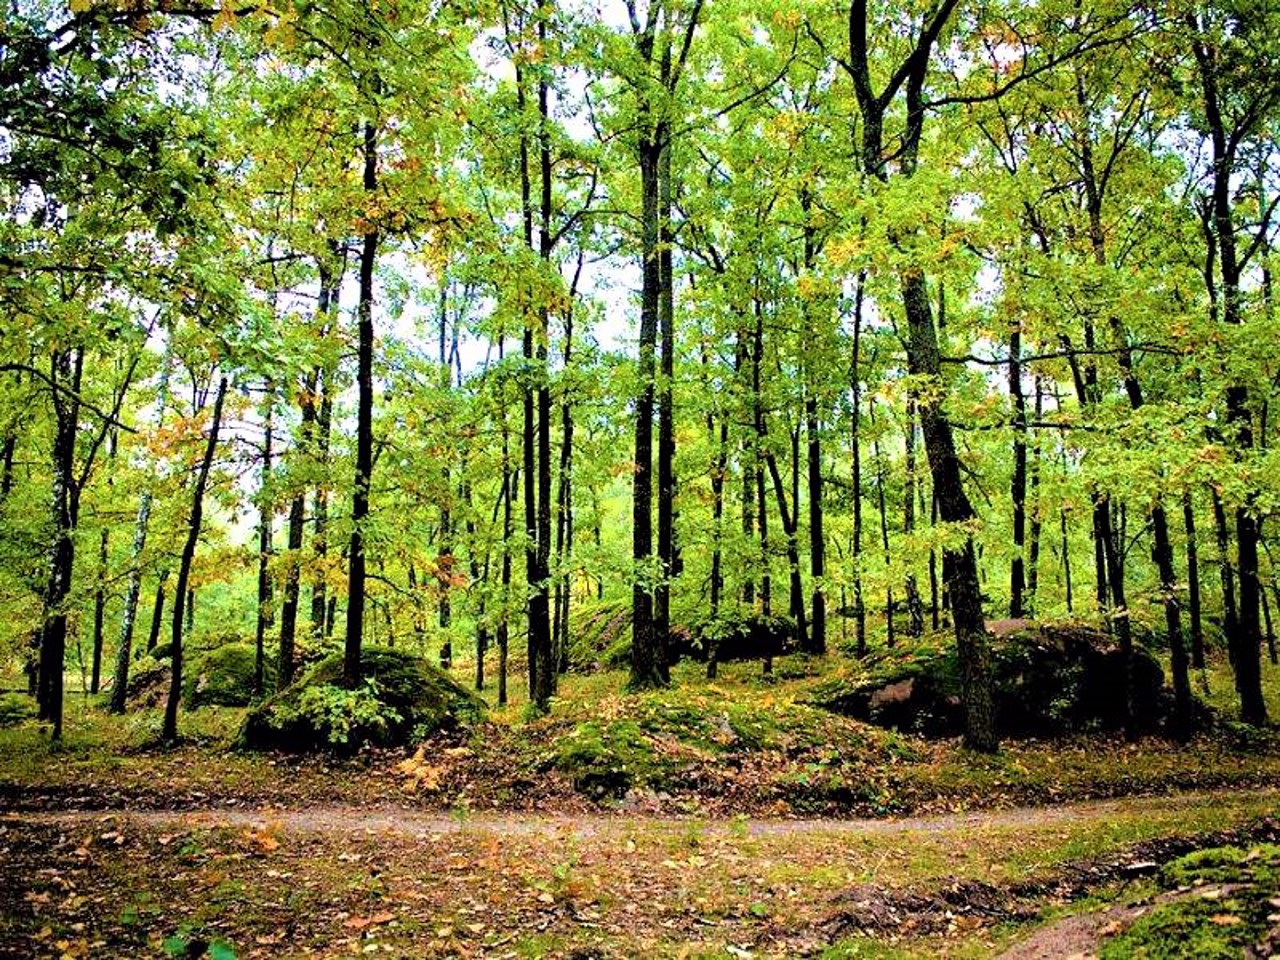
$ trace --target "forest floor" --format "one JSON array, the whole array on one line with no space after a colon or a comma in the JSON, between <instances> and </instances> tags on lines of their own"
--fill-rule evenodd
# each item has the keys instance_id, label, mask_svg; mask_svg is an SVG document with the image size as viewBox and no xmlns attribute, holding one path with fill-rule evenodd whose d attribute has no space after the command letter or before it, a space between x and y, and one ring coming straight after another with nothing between
<instances>
[{"instance_id":1,"label":"forest floor","mask_svg":"<svg viewBox=\"0 0 1280 960\"><path fill-rule=\"evenodd\" d=\"M1146 880L1159 864L1196 847L1280 837L1280 791L1256 790L1198 793L964 814L869 820L678 819L595 814L446 816L418 811L352 807L154 810L30 810L0 814L0 956L160 955L230 957L380 955L426 957L720 957L1063 956L1092 949L1154 896Z\"/></svg>"},{"instance_id":2,"label":"forest floor","mask_svg":"<svg viewBox=\"0 0 1280 960\"><path fill-rule=\"evenodd\" d=\"M1057 741L1008 741L996 757L867 726L809 706L812 685L830 679L831 665L778 661L774 678L761 678L758 664L728 664L714 684L683 663L669 692L627 695L617 672L567 677L550 717L527 717L520 692L475 728L443 734L414 750L361 752L354 757L262 755L233 748L244 710L210 707L181 715L182 744L170 749L156 744L157 710L112 717L90 698L70 696L64 741L57 745L32 721L0 730L0 956L230 956L729 957L1062 956L1086 952L1143 912L1159 893L1151 877L1158 865L1192 848L1275 839L1280 808L1280 740L1274 731L1250 731L1225 722L1189 744L1090 735ZM1225 663L1209 673L1210 703L1229 717L1231 682ZM1266 664L1266 690L1274 703L1280 670Z\"/></svg>"}]
</instances>

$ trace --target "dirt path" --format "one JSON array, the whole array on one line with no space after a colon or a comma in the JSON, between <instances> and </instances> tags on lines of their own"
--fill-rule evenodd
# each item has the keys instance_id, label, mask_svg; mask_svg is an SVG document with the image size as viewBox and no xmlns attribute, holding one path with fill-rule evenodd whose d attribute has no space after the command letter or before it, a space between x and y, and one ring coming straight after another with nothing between
<instances>
[{"instance_id":1,"label":"dirt path","mask_svg":"<svg viewBox=\"0 0 1280 960\"><path fill-rule=\"evenodd\" d=\"M1084 854L1099 857L1106 877L1124 876L1138 841L1243 825L1280 809L1280 790L1203 792L989 812L876 820L701 820L626 814L452 816L394 807L203 806L176 810L0 810L0 956L160 955L162 942L176 937L234 944L236 957L325 956L644 958L703 956L797 957L817 954L834 941L868 936L937 957L962 949L993 957L1008 946L1008 926L1032 919L1055 894L1014 894L1029 881L1055 875ZM1064 929L1048 943L1048 954L1072 940ZM1091 925L1076 940L1097 939L1099 925Z\"/></svg>"},{"instance_id":2,"label":"dirt path","mask_svg":"<svg viewBox=\"0 0 1280 960\"><path fill-rule=\"evenodd\" d=\"M1021 827L1044 828L1102 820L1139 808L1152 813L1166 813L1210 803L1216 799L1241 796L1237 789L1070 803L1056 806L1031 806L1000 810L893 818L857 819L751 819L711 820L614 813L537 815L484 813L447 815L391 807L373 808L351 805L325 805L309 807L219 805L178 809L0 810L0 817L52 824L101 823L123 819L154 828L181 826L224 826L335 834L385 834L410 836L469 833L491 834L503 837L576 836L580 838L615 835L632 829L638 821L653 831L687 832L692 826L711 836L884 836L955 831L970 827L999 828ZM1278 787L1250 791L1255 798L1280 798Z\"/></svg>"}]
</instances>

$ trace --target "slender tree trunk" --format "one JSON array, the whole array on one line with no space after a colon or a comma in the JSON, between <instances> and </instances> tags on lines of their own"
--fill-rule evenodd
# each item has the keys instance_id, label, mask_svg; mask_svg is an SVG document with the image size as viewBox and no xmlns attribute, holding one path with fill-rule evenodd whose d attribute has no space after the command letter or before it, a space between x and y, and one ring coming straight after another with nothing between
<instances>
[{"instance_id":1,"label":"slender tree trunk","mask_svg":"<svg viewBox=\"0 0 1280 960\"><path fill-rule=\"evenodd\" d=\"M674 466L675 448L673 385L674 375L674 288L673 259L674 235L671 224L673 207L672 163L669 127L662 122L657 134L661 148L658 173L659 187L659 245L658 250L660 286L658 308L659 334L661 354L658 394L658 427L657 484L659 581L655 593L655 633L665 648L669 640L671 579L676 575L674 519L675 515L676 481ZM664 44L661 67L664 85L670 86L671 51L669 42ZM669 659L665 654L659 661L663 684L669 682Z\"/></svg>"},{"instance_id":2,"label":"slender tree trunk","mask_svg":"<svg viewBox=\"0 0 1280 960\"><path fill-rule=\"evenodd\" d=\"M1009 616L1014 619L1025 616L1025 593L1024 552L1026 534L1027 460L1027 428L1026 403L1022 382L1022 334L1019 321L1015 321L1010 333L1008 385L1013 407L1013 473L1011 485L1011 497L1013 509L1013 543L1014 553L1010 573L1010 593Z\"/></svg>"},{"instance_id":3,"label":"slender tree trunk","mask_svg":"<svg viewBox=\"0 0 1280 960\"><path fill-rule=\"evenodd\" d=\"M157 647L159 640L159 636L163 620L166 592L166 585L169 573L168 569L162 569L159 574L153 604L153 608L146 650L149 653Z\"/></svg>"},{"instance_id":4,"label":"slender tree trunk","mask_svg":"<svg viewBox=\"0 0 1280 960\"><path fill-rule=\"evenodd\" d=\"M916 464L916 405L913 398L908 401L905 437L906 467L906 481L904 491L904 533L910 536L915 529L915 501L918 482ZM914 638L920 638L924 632L924 619L923 606L914 572L909 570L905 578L904 588L908 614L908 635ZM908 563L913 558L908 555Z\"/></svg>"},{"instance_id":5,"label":"slender tree trunk","mask_svg":"<svg viewBox=\"0 0 1280 960\"><path fill-rule=\"evenodd\" d=\"M507 416L506 379L500 381L501 397L498 414L501 422L500 428L502 444L502 516L500 602L500 614L496 630L496 640L498 651L498 705L506 705L508 698L508 688L509 622L512 567L510 546L513 529L512 505L514 481L510 464L510 442ZM499 362L504 358L504 334L499 332Z\"/></svg>"},{"instance_id":6,"label":"slender tree trunk","mask_svg":"<svg viewBox=\"0 0 1280 960\"><path fill-rule=\"evenodd\" d=\"M863 538L861 444L861 361L860 352L866 273L860 271L856 283L852 351L850 371L851 399L851 426L850 430L852 525L850 549L853 567L853 583L856 651L859 657L865 656L867 651L866 630L866 614L862 584L862 542Z\"/></svg>"},{"instance_id":7,"label":"slender tree trunk","mask_svg":"<svg viewBox=\"0 0 1280 960\"><path fill-rule=\"evenodd\" d=\"M1030 496L1032 503L1028 549L1026 604L1026 614L1031 617L1035 617L1039 582L1039 568L1042 528L1042 516L1040 494L1040 484L1043 453L1041 440L1037 438L1033 448L1030 469ZM1037 421L1042 420L1044 395L1039 377L1035 378L1034 413Z\"/></svg>"},{"instance_id":8,"label":"slender tree trunk","mask_svg":"<svg viewBox=\"0 0 1280 960\"><path fill-rule=\"evenodd\" d=\"M184 604L187 598L191 568L199 538L203 515L205 493L217 443L228 381L225 375L220 378L216 395L204 454L199 467L192 495L192 505L186 538L181 556L176 584L171 636L172 644L170 685L165 709L162 738L168 744L177 740L177 714L182 688Z\"/></svg>"},{"instance_id":9,"label":"slender tree trunk","mask_svg":"<svg viewBox=\"0 0 1280 960\"><path fill-rule=\"evenodd\" d=\"M1188 603L1191 633L1191 646L1192 666L1199 671L1205 669L1205 647L1202 617L1201 597L1196 526L1191 492L1188 490L1183 493L1182 504L1187 556L1188 586Z\"/></svg>"},{"instance_id":10,"label":"slender tree trunk","mask_svg":"<svg viewBox=\"0 0 1280 960\"><path fill-rule=\"evenodd\" d=\"M1217 489L1212 489L1212 495L1215 523L1215 529L1223 608L1223 631L1228 641L1228 652L1234 667L1234 657L1237 645L1232 640L1239 631L1236 601L1235 578L1230 553L1230 534L1223 502Z\"/></svg>"},{"instance_id":11,"label":"slender tree trunk","mask_svg":"<svg viewBox=\"0 0 1280 960\"><path fill-rule=\"evenodd\" d=\"M317 475L312 496L313 530L311 543L315 561L315 571L311 586L310 629L312 640L318 644L328 636L332 618L327 612L327 574L329 483L328 474L333 402L332 371L321 366L314 374L314 386L319 395L313 405L316 410L315 437L315 466ZM323 323L322 330L326 337L336 323L335 314L339 303L343 269L335 270L322 258L318 268L320 288L317 311Z\"/></svg>"},{"instance_id":12,"label":"slender tree trunk","mask_svg":"<svg viewBox=\"0 0 1280 960\"><path fill-rule=\"evenodd\" d=\"M806 401L807 463L810 551L810 572L812 580L812 621L808 652L821 655L826 653L826 605L823 581L825 574L825 542L823 516L822 459L817 399L810 394Z\"/></svg>"},{"instance_id":13,"label":"slender tree trunk","mask_svg":"<svg viewBox=\"0 0 1280 960\"><path fill-rule=\"evenodd\" d=\"M257 606L255 638L255 661L253 691L255 697L261 696L265 689L265 658L266 636L274 622L273 587L270 572L274 502L272 487L272 474L275 384L269 377L265 383L263 460L259 492L259 504Z\"/></svg>"},{"instance_id":14,"label":"slender tree trunk","mask_svg":"<svg viewBox=\"0 0 1280 960\"><path fill-rule=\"evenodd\" d=\"M125 710L129 672L132 654L132 642L141 590L143 571L142 559L147 537L153 498L152 488L149 483L141 492L134 529L129 580L126 591L109 708L112 713L123 714ZM156 427L162 426L169 398L169 382L172 358L168 347L161 368L157 394ZM165 574L162 573L157 588L151 632L147 649L152 650L156 643L163 606Z\"/></svg>"},{"instance_id":15,"label":"slender tree trunk","mask_svg":"<svg viewBox=\"0 0 1280 960\"><path fill-rule=\"evenodd\" d=\"M877 502L880 520L881 539L884 563L887 572L891 563L889 532L887 514L887 501L885 492L886 474L886 466L880 442L878 438L873 441L873 454L876 466ZM892 647L895 643L894 600L892 586L886 586L885 614L886 624L886 645ZM874 405L868 408L874 426Z\"/></svg>"},{"instance_id":16,"label":"slender tree trunk","mask_svg":"<svg viewBox=\"0 0 1280 960\"><path fill-rule=\"evenodd\" d=\"M312 497L313 524L312 547L316 563L316 571L312 584L310 616L310 628L313 641L323 641L329 634L328 623L333 619L327 612L327 584L326 573L329 493L327 480L322 478L316 485ZM317 469L327 476L332 416L332 397L328 373L321 371L317 379L317 384L322 393L318 409L316 428L316 447Z\"/></svg>"},{"instance_id":17,"label":"slender tree trunk","mask_svg":"<svg viewBox=\"0 0 1280 960\"><path fill-rule=\"evenodd\" d=\"M348 597L344 646L343 679L345 686L355 688L360 678L366 592L365 526L369 513L372 465L373 357L374 340L373 319L374 293L374 273L380 234L370 227L363 236L359 270L357 361L357 381L358 385L355 474L352 499L352 531L348 553ZM363 128L363 189L370 196L377 190L377 133L373 122L366 121Z\"/></svg>"},{"instance_id":18,"label":"slender tree trunk","mask_svg":"<svg viewBox=\"0 0 1280 960\"><path fill-rule=\"evenodd\" d=\"M93 638L91 656L91 667L89 691L93 696L99 692L101 680L101 666L103 651L105 614L107 599L106 586L109 574L109 528L105 526L100 532L96 582L94 598L93 625ZM117 431L112 428L109 451L109 463L114 462L117 449ZM114 479L109 475L107 481L108 487L114 486Z\"/></svg>"}]
</instances>

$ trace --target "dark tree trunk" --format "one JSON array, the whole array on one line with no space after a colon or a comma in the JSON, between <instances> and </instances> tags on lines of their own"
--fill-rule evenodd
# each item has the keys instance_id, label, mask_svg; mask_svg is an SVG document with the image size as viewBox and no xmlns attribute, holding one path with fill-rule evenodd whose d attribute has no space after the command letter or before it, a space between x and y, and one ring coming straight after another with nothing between
<instances>
[{"instance_id":1,"label":"dark tree trunk","mask_svg":"<svg viewBox=\"0 0 1280 960\"><path fill-rule=\"evenodd\" d=\"M228 380L224 374L220 379L216 395L204 454L199 467L192 494L192 504L187 533L180 560L175 592L171 638L172 643L170 684L164 715L162 738L168 744L177 740L177 714L182 688L184 604L187 600L190 572L199 538L203 515L205 493L217 443Z\"/></svg>"},{"instance_id":2,"label":"dark tree trunk","mask_svg":"<svg viewBox=\"0 0 1280 960\"><path fill-rule=\"evenodd\" d=\"M319 642L327 637L332 616L326 612L328 602L326 572L329 496L327 483L323 479L316 484L312 499L313 523L312 548L316 562L316 571L312 584L310 616L310 629L313 640ZM317 470L327 472L332 418L332 397L327 374L323 370L317 378L317 384L322 393L318 409L316 428L316 444Z\"/></svg>"},{"instance_id":3,"label":"dark tree trunk","mask_svg":"<svg viewBox=\"0 0 1280 960\"><path fill-rule=\"evenodd\" d=\"M1022 384L1022 334L1018 320L1010 331L1008 385L1013 407L1013 473L1011 485L1011 496L1013 511L1013 540L1014 556L1011 564L1009 617L1020 618L1024 616L1026 606L1024 596L1026 589L1024 566L1024 550L1026 535L1027 463L1027 427L1026 402Z\"/></svg>"},{"instance_id":4,"label":"dark tree trunk","mask_svg":"<svg viewBox=\"0 0 1280 960\"><path fill-rule=\"evenodd\" d=\"M66 349L54 354L50 369L50 380L60 386L70 381L70 397L54 390L55 432L53 452L52 512L54 540L48 579L44 597L45 620L40 635L38 686L38 716L52 725L52 740L61 740L63 716L63 675L68 621L66 608L74 569L74 531L77 512L74 469L80 406L79 401L83 364L83 349Z\"/></svg>"},{"instance_id":5,"label":"dark tree trunk","mask_svg":"<svg viewBox=\"0 0 1280 960\"><path fill-rule=\"evenodd\" d=\"M850 434L852 511L851 552L853 567L853 583L856 651L859 657L865 656L867 651L866 632L866 614L862 584L862 542L863 538L861 444L861 339L866 273L860 271L856 285L850 373L851 397L851 423Z\"/></svg>"},{"instance_id":6,"label":"dark tree trunk","mask_svg":"<svg viewBox=\"0 0 1280 960\"><path fill-rule=\"evenodd\" d=\"M653 421L655 402L655 355L660 307L661 269L658 255L659 223L659 179L661 144L646 136L639 147L642 200L642 286L638 367L641 392L636 404L635 467L633 485L633 555L638 577L633 589L633 633L630 686L639 689L663 686L665 671L665 641L657 632L653 589L650 583L653 558Z\"/></svg>"},{"instance_id":7,"label":"dark tree trunk","mask_svg":"<svg viewBox=\"0 0 1280 960\"><path fill-rule=\"evenodd\" d=\"M1039 566L1042 530L1042 517L1040 499L1040 483L1043 453L1041 440L1037 439L1033 448L1030 470L1030 495L1032 502L1028 547L1026 604L1026 614L1033 618L1036 614L1036 606L1039 581ZM1038 422L1043 416L1043 391L1040 379L1035 378L1034 413Z\"/></svg>"},{"instance_id":8,"label":"dark tree trunk","mask_svg":"<svg viewBox=\"0 0 1280 960\"><path fill-rule=\"evenodd\" d=\"M675 448L673 384L674 372L674 288L673 259L674 235L671 223L673 207L672 161L668 126L663 123L658 126L657 134L661 149L658 174L659 186L659 292L658 315L661 358L658 394L658 440L657 463L658 554L660 576L655 593L655 633L665 648L670 634L670 605L671 581L677 572L674 528L676 485L674 466ZM671 79L671 43L664 43L661 64L663 84L669 87ZM668 657L664 655L659 662L663 683L670 682Z\"/></svg>"},{"instance_id":9,"label":"dark tree trunk","mask_svg":"<svg viewBox=\"0 0 1280 960\"><path fill-rule=\"evenodd\" d=\"M378 230L370 228L363 234L359 270L357 361L357 383L358 387L355 473L352 500L352 531L348 553L348 595L343 667L343 683L353 689L360 680L366 593L365 527L369 513L372 466L373 358L374 339L373 320L374 292L374 273L379 241ZM377 189L377 132L373 123L366 121L363 128L363 189L371 196Z\"/></svg>"},{"instance_id":10,"label":"dark tree trunk","mask_svg":"<svg viewBox=\"0 0 1280 960\"><path fill-rule=\"evenodd\" d=\"M904 532L909 536L914 532L916 491L918 481L916 467L916 406L913 398L908 403L905 437L906 473L904 492ZM920 638L924 632L924 619L923 606L914 572L907 572L904 585L908 616L908 635L914 638Z\"/></svg>"},{"instance_id":11,"label":"dark tree trunk","mask_svg":"<svg viewBox=\"0 0 1280 960\"><path fill-rule=\"evenodd\" d=\"M266 636L274 622L273 587L270 572L274 502L272 487L273 427L275 383L269 378L265 383L263 460L259 492L258 564L257 579L257 605L255 637L255 662L253 686L254 697L261 696L265 688L265 656Z\"/></svg>"},{"instance_id":12,"label":"dark tree trunk","mask_svg":"<svg viewBox=\"0 0 1280 960\"><path fill-rule=\"evenodd\" d=\"M1221 286L1222 320L1228 327L1243 324L1241 278L1247 256L1238 252L1233 204L1233 183L1240 142L1262 123L1263 111L1248 110L1230 129L1222 112L1220 84L1225 69L1215 44L1202 35L1194 13L1187 16L1192 49L1199 72L1206 125L1212 148L1211 241L1216 243ZM1255 495L1251 492L1247 502L1235 507L1236 556L1239 593L1235 627L1227 636L1241 708L1241 721L1255 725L1265 724L1267 712L1261 689L1260 649L1262 636L1258 567L1259 525L1252 503ZM1226 389L1227 424L1235 454L1242 458L1255 444L1247 383L1237 382Z\"/></svg>"},{"instance_id":13,"label":"dark tree trunk","mask_svg":"<svg viewBox=\"0 0 1280 960\"><path fill-rule=\"evenodd\" d=\"M965 708L965 745L988 753L998 748L986 631L974 548L971 538L960 548L951 547L943 550L943 574L947 582L960 665L963 701ZM955 447L952 427L938 398L920 402L919 415L942 523L963 524L976 516L963 487L960 459ZM941 357L924 279L920 273L904 273L901 278L902 295L909 328L908 365L911 373L941 381Z\"/></svg>"},{"instance_id":14,"label":"dark tree trunk","mask_svg":"<svg viewBox=\"0 0 1280 960\"><path fill-rule=\"evenodd\" d=\"M166 584L169 572L167 569L162 569L158 577L146 649L148 654L158 646L159 636L163 621L166 592Z\"/></svg>"},{"instance_id":15,"label":"dark tree trunk","mask_svg":"<svg viewBox=\"0 0 1280 960\"><path fill-rule=\"evenodd\" d=\"M509 629L511 582L512 568L510 543L513 530L512 502L514 481L510 464L510 442L505 399L506 390L505 379L501 384L502 401L500 407L502 450L502 535L501 540L500 615L496 630L496 640L498 651L498 705L506 705L508 698L507 682L508 678ZM504 357L503 333L499 333L499 361Z\"/></svg>"},{"instance_id":16,"label":"dark tree trunk","mask_svg":"<svg viewBox=\"0 0 1280 960\"><path fill-rule=\"evenodd\" d=\"M807 467L810 550L810 572L812 580L812 619L808 652L821 655L826 653L826 606L823 579L825 575L825 544L823 517L822 459L817 400L811 395L806 401Z\"/></svg>"},{"instance_id":17,"label":"dark tree trunk","mask_svg":"<svg viewBox=\"0 0 1280 960\"><path fill-rule=\"evenodd\" d=\"M1234 656L1236 647L1232 639L1239 631L1238 622L1234 571L1230 555L1230 534L1223 502L1217 490L1213 488L1212 495L1215 524L1215 530L1222 595L1223 613L1223 631L1228 641L1228 652L1234 665Z\"/></svg>"},{"instance_id":18,"label":"dark tree trunk","mask_svg":"<svg viewBox=\"0 0 1280 960\"><path fill-rule=\"evenodd\" d=\"M1191 648L1192 666L1199 670L1205 669L1205 647L1203 627L1196 527L1191 491L1184 491L1182 502L1184 526L1186 540L1188 583L1188 606L1191 634Z\"/></svg>"},{"instance_id":19,"label":"dark tree trunk","mask_svg":"<svg viewBox=\"0 0 1280 960\"><path fill-rule=\"evenodd\" d=\"M305 489L299 488L291 500L288 520L285 573L282 598L277 668L277 689L283 689L293 681L296 661L296 631L299 607L299 591L301 555L304 531ZM305 418L302 432L304 439L308 428ZM304 448L307 442L303 439L299 445Z\"/></svg>"},{"instance_id":20,"label":"dark tree trunk","mask_svg":"<svg viewBox=\"0 0 1280 960\"><path fill-rule=\"evenodd\" d=\"M887 470L880 442L878 438L873 441L873 454L876 466L877 502L880 521L881 543L886 572L891 563L889 531L885 487ZM886 627L886 644L891 647L895 645L894 598L892 587L886 585L885 613ZM868 407L872 424L874 424L874 403Z\"/></svg>"},{"instance_id":21,"label":"dark tree trunk","mask_svg":"<svg viewBox=\"0 0 1280 960\"><path fill-rule=\"evenodd\" d=\"M311 584L310 629L312 638L317 644L329 635L332 618L328 611L326 570L329 496L328 489L328 464L332 422L333 399L330 370L322 368L314 373L314 382L317 393L315 435L315 466L317 473L312 499L313 526L312 547L316 562L315 574ZM323 322L322 330L327 335L336 323L335 314L339 301L343 269L336 271L322 258L318 269L320 288L317 310Z\"/></svg>"}]
</instances>

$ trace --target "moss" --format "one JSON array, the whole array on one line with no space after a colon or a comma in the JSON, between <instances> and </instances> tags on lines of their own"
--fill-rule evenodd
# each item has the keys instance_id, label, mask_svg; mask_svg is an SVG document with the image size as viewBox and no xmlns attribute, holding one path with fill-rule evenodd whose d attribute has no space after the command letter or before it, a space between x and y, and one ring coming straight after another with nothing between
<instances>
[{"instance_id":1,"label":"moss","mask_svg":"<svg viewBox=\"0 0 1280 960\"><path fill-rule=\"evenodd\" d=\"M0 696L0 728L15 726L23 721L36 717L36 708L34 699L27 695L19 693L5 693Z\"/></svg>"},{"instance_id":2,"label":"moss","mask_svg":"<svg viewBox=\"0 0 1280 960\"><path fill-rule=\"evenodd\" d=\"M608 722L586 722L578 724L560 741L554 762L555 767L571 777L576 790L595 798L621 797L634 787L657 786L671 772L670 765L661 761L650 738L633 719Z\"/></svg>"},{"instance_id":3,"label":"moss","mask_svg":"<svg viewBox=\"0 0 1280 960\"><path fill-rule=\"evenodd\" d=\"M1163 886L1179 889L1209 885L1222 885L1212 898L1194 892L1163 902L1136 920L1126 931L1104 943L1100 956L1106 960L1192 956L1199 958L1238 958L1270 937L1275 909L1272 901L1280 887L1280 846L1265 844L1246 849L1229 846L1196 851L1169 864L1160 872ZM1275 944L1263 944L1257 955L1271 956Z\"/></svg>"},{"instance_id":4,"label":"moss","mask_svg":"<svg viewBox=\"0 0 1280 960\"><path fill-rule=\"evenodd\" d=\"M629 657L631 620L629 608L622 601L608 601L572 608L569 629L569 660L571 669L580 672L589 672L604 668L617 656L617 647L623 644Z\"/></svg>"},{"instance_id":5,"label":"moss","mask_svg":"<svg viewBox=\"0 0 1280 960\"><path fill-rule=\"evenodd\" d=\"M183 677L183 698L188 708L193 709L206 705L229 706L245 706L253 702L256 650L252 644L231 642L197 658ZM269 657L264 663L264 679L269 688L274 685L275 666Z\"/></svg>"},{"instance_id":6,"label":"moss","mask_svg":"<svg viewBox=\"0 0 1280 960\"><path fill-rule=\"evenodd\" d=\"M476 720L483 716L484 703L423 658L398 650L370 645L362 651L361 673L376 704L371 704L362 697L352 697L355 717L344 731L345 747L352 749L366 743L388 745L405 743L458 723ZM342 689L343 655L334 653L307 671L299 681L268 699L247 716L239 738L241 745L256 749L313 750L335 744L332 716L343 707L342 698L325 695Z\"/></svg>"}]
</instances>

